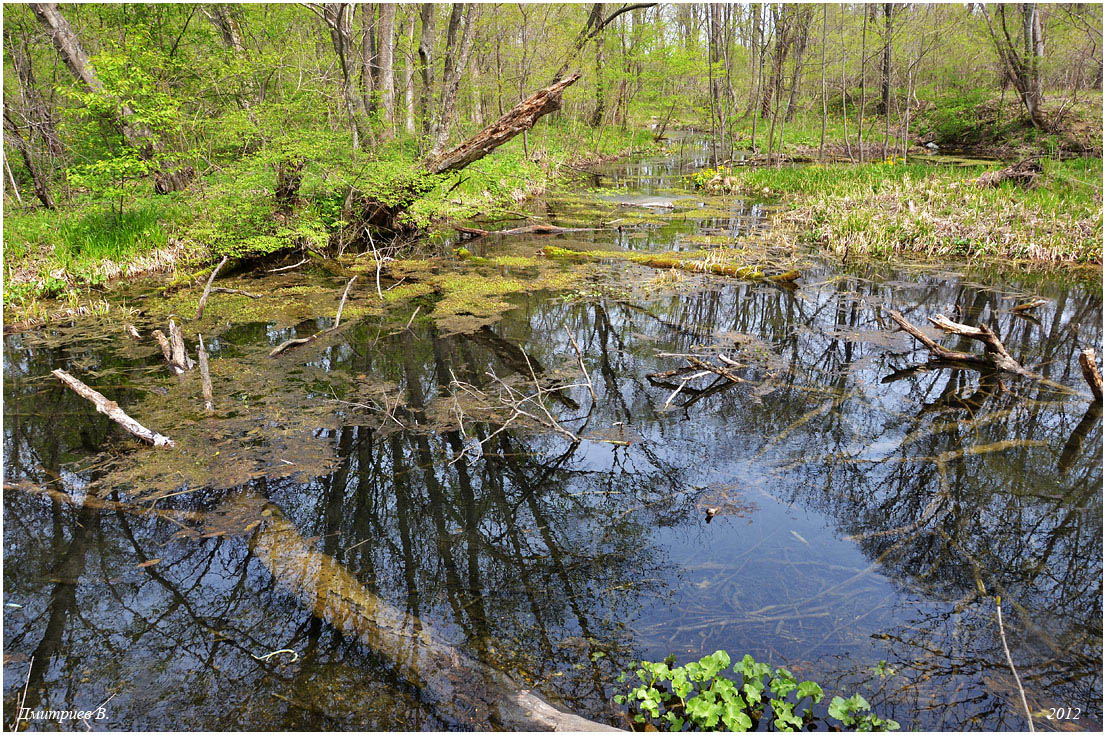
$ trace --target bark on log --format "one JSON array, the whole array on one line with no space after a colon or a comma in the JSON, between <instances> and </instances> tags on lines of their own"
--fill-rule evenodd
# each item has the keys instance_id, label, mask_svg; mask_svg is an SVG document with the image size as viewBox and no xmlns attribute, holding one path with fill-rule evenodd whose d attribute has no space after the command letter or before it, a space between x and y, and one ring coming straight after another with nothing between
<instances>
[{"instance_id":1,"label":"bark on log","mask_svg":"<svg viewBox=\"0 0 1106 735\"><path fill-rule=\"evenodd\" d=\"M156 446L176 446L171 439L145 427L129 416L119 407L117 403L108 399L100 393L91 388L75 377L60 369L55 369L51 373L61 380L76 393L94 404L98 412L107 416L133 435Z\"/></svg>"},{"instance_id":2,"label":"bark on log","mask_svg":"<svg viewBox=\"0 0 1106 735\"><path fill-rule=\"evenodd\" d=\"M562 93L580 78L580 73L574 73L535 93L503 115L500 119L457 147L445 153L427 165L430 172L435 174L458 170L482 158L493 150L530 128L543 116L560 109Z\"/></svg>"},{"instance_id":3,"label":"bark on log","mask_svg":"<svg viewBox=\"0 0 1106 735\"><path fill-rule=\"evenodd\" d=\"M195 319L197 321L201 320L207 299L211 291L213 282L221 269L227 262L229 256L224 256L217 266L215 267L210 275L198 305L197 312Z\"/></svg>"},{"instance_id":4,"label":"bark on log","mask_svg":"<svg viewBox=\"0 0 1106 735\"><path fill-rule=\"evenodd\" d=\"M1086 348L1080 352L1079 360L1083 375L1090 387L1096 401L1101 403L1103 398L1102 389L1102 377L1096 362L1096 354L1094 348Z\"/></svg>"}]
</instances>

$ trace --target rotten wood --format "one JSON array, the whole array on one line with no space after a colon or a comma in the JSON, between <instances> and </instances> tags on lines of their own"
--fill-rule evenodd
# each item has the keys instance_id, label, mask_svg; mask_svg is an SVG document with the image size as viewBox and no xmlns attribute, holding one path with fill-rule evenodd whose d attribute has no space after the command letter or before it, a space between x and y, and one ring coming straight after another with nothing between
<instances>
[{"instance_id":1,"label":"rotten wood","mask_svg":"<svg viewBox=\"0 0 1106 735\"><path fill-rule=\"evenodd\" d=\"M351 287L357 276L353 276L348 282L343 293L335 318L334 323L331 327L305 338L298 338L290 339L279 345L269 353L269 357L274 357L294 347L312 342L324 335L335 330L339 327L342 313Z\"/></svg>"},{"instance_id":2,"label":"rotten wood","mask_svg":"<svg viewBox=\"0 0 1106 735\"><path fill-rule=\"evenodd\" d=\"M1102 376L1097 366L1095 349L1091 348L1087 348L1081 351L1079 358L1081 369L1084 377L1091 389L1096 401L1101 403L1103 398L1102 387Z\"/></svg>"},{"instance_id":3,"label":"rotten wood","mask_svg":"<svg viewBox=\"0 0 1106 735\"><path fill-rule=\"evenodd\" d=\"M201 320L207 299L212 289L212 285L218 273L228 260L229 256L224 256L223 258L211 273L199 302L195 319L197 321Z\"/></svg>"},{"instance_id":4,"label":"rotten wood","mask_svg":"<svg viewBox=\"0 0 1106 735\"><path fill-rule=\"evenodd\" d=\"M535 93L515 106L495 122L461 144L427 164L428 171L435 174L460 170L485 156L498 147L533 127L540 118L561 108L562 93L582 76L576 72Z\"/></svg>"},{"instance_id":5,"label":"rotten wood","mask_svg":"<svg viewBox=\"0 0 1106 735\"><path fill-rule=\"evenodd\" d=\"M202 339L202 335L198 335L198 362L200 370L205 411L208 413L214 413L213 393L209 370L208 360L208 356Z\"/></svg>"},{"instance_id":6,"label":"rotten wood","mask_svg":"<svg viewBox=\"0 0 1106 735\"><path fill-rule=\"evenodd\" d=\"M1011 308L1011 312L1019 314L1024 314L1050 302L1046 299L1035 299L1031 301Z\"/></svg>"},{"instance_id":7,"label":"rotten wood","mask_svg":"<svg viewBox=\"0 0 1106 735\"><path fill-rule=\"evenodd\" d=\"M172 349L172 356L171 363L180 368L180 372L190 371L195 364L188 355L184 345L183 336L181 328L177 326L174 320L170 318L169 325L169 342Z\"/></svg>"},{"instance_id":8,"label":"rotten wood","mask_svg":"<svg viewBox=\"0 0 1106 735\"><path fill-rule=\"evenodd\" d=\"M975 185L982 188L995 187L1008 181L1023 187L1031 187L1035 185L1039 176L1044 172L1040 163L1031 159L1027 159L997 171L986 172L975 180Z\"/></svg>"},{"instance_id":9,"label":"rotten wood","mask_svg":"<svg viewBox=\"0 0 1106 735\"><path fill-rule=\"evenodd\" d=\"M110 400L75 377L60 369L55 369L51 373L61 380L76 393L94 404L98 412L107 416L133 435L156 446L175 446L174 442L167 437L145 427L125 413L116 402Z\"/></svg>"},{"instance_id":10,"label":"rotten wood","mask_svg":"<svg viewBox=\"0 0 1106 735\"><path fill-rule=\"evenodd\" d=\"M184 369L174 362L172 348L169 341L161 330L154 330L152 334L159 344L163 355L171 371L175 374L180 374L184 372Z\"/></svg>"}]
</instances>

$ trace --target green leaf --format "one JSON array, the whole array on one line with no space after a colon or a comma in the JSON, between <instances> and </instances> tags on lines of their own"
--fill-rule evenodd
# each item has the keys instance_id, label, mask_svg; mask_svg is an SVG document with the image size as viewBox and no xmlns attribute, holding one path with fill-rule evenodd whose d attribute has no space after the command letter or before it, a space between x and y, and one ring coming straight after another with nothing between
<instances>
[{"instance_id":1,"label":"green leaf","mask_svg":"<svg viewBox=\"0 0 1106 735\"><path fill-rule=\"evenodd\" d=\"M823 699L824 695L822 687L818 684L812 681L803 681L797 685L797 698L801 699L810 695L814 703L818 703Z\"/></svg>"}]
</instances>

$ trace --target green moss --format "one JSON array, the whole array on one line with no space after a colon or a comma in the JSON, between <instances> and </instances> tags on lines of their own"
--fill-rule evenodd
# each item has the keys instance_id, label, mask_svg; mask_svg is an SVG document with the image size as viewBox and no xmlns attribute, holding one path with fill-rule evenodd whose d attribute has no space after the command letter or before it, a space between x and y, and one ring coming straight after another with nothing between
<instances>
[{"instance_id":1,"label":"green moss","mask_svg":"<svg viewBox=\"0 0 1106 735\"><path fill-rule=\"evenodd\" d=\"M398 285L383 291L383 294L385 302L391 304L399 303L407 300L435 292L435 288L431 285L426 283L402 283Z\"/></svg>"}]
</instances>

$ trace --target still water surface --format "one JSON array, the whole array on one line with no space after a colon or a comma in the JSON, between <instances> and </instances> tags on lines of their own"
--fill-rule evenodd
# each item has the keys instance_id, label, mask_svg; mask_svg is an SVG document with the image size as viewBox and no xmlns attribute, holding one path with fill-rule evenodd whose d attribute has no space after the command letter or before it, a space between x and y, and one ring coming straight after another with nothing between
<instances>
[{"instance_id":1,"label":"still water surface","mask_svg":"<svg viewBox=\"0 0 1106 735\"><path fill-rule=\"evenodd\" d=\"M396 331L370 316L288 360L266 361L265 353L285 339L329 326L328 317L291 328L255 321L233 325L211 340L212 363L249 365L239 389L218 398L239 433L210 437L209 464L224 478L260 457L273 471L244 471L242 484L204 489L187 483L155 505L184 515L138 512L126 504L147 489L117 470L116 455L141 450L48 374L55 367L73 371L129 409L176 388L154 349L140 350L100 322L60 325L4 338L4 702L8 714L26 683L29 708L107 708L110 729L444 729L496 727L496 716L452 701L303 601L305 580L282 579L250 533L186 533L180 518L205 517L247 498L288 519L308 546L327 555L416 626L434 627L452 646L535 685L544 695L589 718L621 725L610 702L617 674L641 658L690 660L720 648L783 666L840 694L858 692L906 729L1024 729L1025 719L998 633L993 595L1002 594L1007 636L1032 709L1073 706L1082 716L1064 726L1099 731L1102 720L1102 424L1075 362L1081 347L1103 348L1101 284L1071 285L1070 279L902 266L817 263L806 268L798 289L689 275L672 288L641 286L657 274L628 269L638 290L519 295L499 322L469 334L448 334L421 320ZM927 356L882 316L890 306L918 325L937 312L993 326L1017 360L1073 391L961 369L910 370ZM495 377L526 384L530 367L567 385L548 405L582 441L493 420L463 434L448 419L455 380L488 390ZM730 217L700 216L684 201L663 225L571 235L556 245L680 249L688 233L757 234L768 227L766 204L734 200ZM671 199L680 175L706 163L691 146L678 155L607 166L597 184L612 201ZM730 356L743 383L705 376L688 382L658 374L680 367L685 353ZM535 205L554 222L585 218L578 194ZM475 253L548 244L534 241L472 244ZM579 345L598 400L582 382L570 334ZM1027 317L1010 310L1035 296L1050 301ZM352 404L396 405L393 418Z\"/></svg>"}]
</instances>

